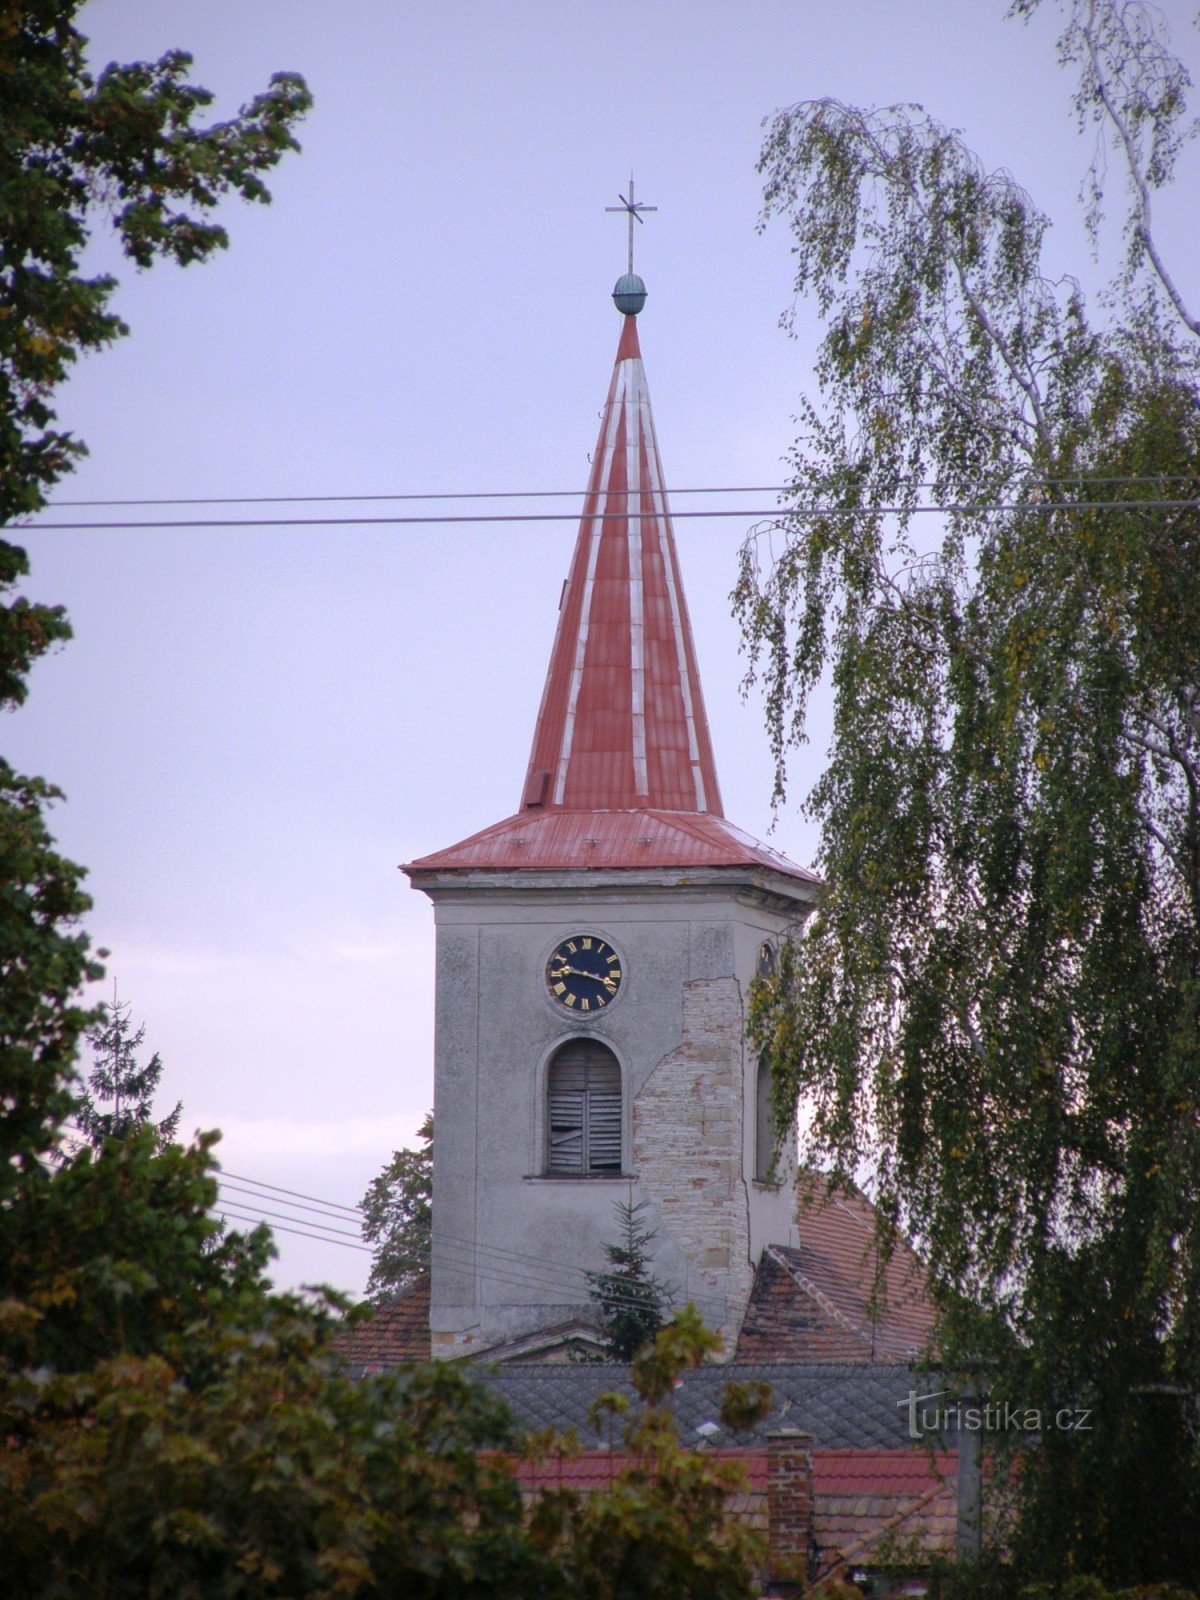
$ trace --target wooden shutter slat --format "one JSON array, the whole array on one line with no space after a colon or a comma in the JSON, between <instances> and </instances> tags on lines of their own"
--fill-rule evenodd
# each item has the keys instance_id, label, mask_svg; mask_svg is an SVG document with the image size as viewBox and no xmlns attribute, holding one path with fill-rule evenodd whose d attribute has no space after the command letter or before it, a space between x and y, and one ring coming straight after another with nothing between
<instances>
[{"instance_id":1,"label":"wooden shutter slat","mask_svg":"<svg viewBox=\"0 0 1200 1600\"><path fill-rule=\"evenodd\" d=\"M549 1172L576 1173L620 1171L622 1148L622 1106L620 1066L610 1048L593 1039L577 1039L566 1042L551 1062L547 1087L548 1137L548 1168Z\"/></svg>"},{"instance_id":2,"label":"wooden shutter slat","mask_svg":"<svg viewBox=\"0 0 1200 1600\"><path fill-rule=\"evenodd\" d=\"M588 1098L588 1165L592 1168L619 1168L621 1156L621 1105L619 1093L615 1094L592 1091Z\"/></svg>"},{"instance_id":3,"label":"wooden shutter slat","mask_svg":"<svg viewBox=\"0 0 1200 1600\"><path fill-rule=\"evenodd\" d=\"M585 1097L583 1093L559 1091L557 1076L552 1074L552 1091L549 1097L549 1169L553 1172L582 1172L584 1168Z\"/></svg>"}]
</instances>

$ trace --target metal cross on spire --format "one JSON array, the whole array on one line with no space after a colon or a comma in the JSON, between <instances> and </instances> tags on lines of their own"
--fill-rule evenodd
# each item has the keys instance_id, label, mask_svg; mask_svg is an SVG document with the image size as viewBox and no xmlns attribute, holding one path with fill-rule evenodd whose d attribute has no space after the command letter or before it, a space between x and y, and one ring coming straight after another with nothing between
<instances>
[{"instance_id":1,"label":"metal cross on spire","mask_svg":"<svg viewBox=\"0 0 1200 1600\"><path fill-rule=\"evenodd\" d=\"M616 207L610 206L605 208L607 212L626 212L628 216L628 274L633 275L633 255L634 219L641 223L643 219L641 213L658 211L656 206L649 206L635 201L634 177L631 173L629 184L629 198L619 194L622 204Z\"/></svg>"}]
</instances>

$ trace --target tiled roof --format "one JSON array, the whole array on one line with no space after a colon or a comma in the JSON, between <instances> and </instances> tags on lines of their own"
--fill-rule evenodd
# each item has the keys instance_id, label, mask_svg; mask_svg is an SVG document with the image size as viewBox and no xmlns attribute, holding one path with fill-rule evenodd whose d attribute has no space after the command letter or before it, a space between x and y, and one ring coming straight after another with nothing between
<instances>
[{"instance_id":1,"label":"tiled roof","mask_svg":"<svg viewBox=\"0 0 1200 1600\"><path fill-rule=\"evenodd\" d=\"M838 1567L874 1564L881 1539L915 1537L926 1552L948 1554L954 1550L956 1512L955 1495L956 1455L951 1452L909 1448L859 1450L812 1448L813 1537L818 1548L818 1572L825 1577ZM526 1493L563 1488L585 1493L604 1489L637 1462L616 1450L589 1452L581 1456L547 1456L515 1463L516 1475ZM740 1521L766 1533L768 1522L768 1459L764 1445L705 1450L710 1460L739 1466L746 1482L729 1496L728 1510Z\"/></svg>"},{"instance_id":2,"label":"tiled roof","mask_svg":"<svg viewBox=\"0 0 1200 1600\"><path fill-rule=\"evenodd\" d=\"M695 1445L706 1438L714 1445L764 1444L768 1432L790 1427L811 1434L815 1445L834 1448L883 1449L903 1447L907 1441L907 1398L912 1387L928 1388L927 1374L914 1374L903 1364L800 1362L750 1363L739 1362L702 1367L685 1373L669 1402L684 1445ZM587 1412L599 1395L615 1390L637 1404L627 1366L608 1364L526 1364L472 1370L471 1375L506 1402L518 1425L528 1432L575 1429L586 1450L608 1445L621 1433L618 1418L613 1429L592 1427ZM699 1434L700 1425L717 1424L725 1383L763 1380L772 1387L772 1404L765 1420L745 1436Z\"/></svg>"},{"instance_id":3,"label":"tiled roof","mask_svg":"<svg viewBox=\"0 0 1200 1600\"><path fill-rule=\"evenodd\" d=\"M721 815L718 783L634 316L625 316L571 567L562 598L557 629L532 748L522 805L594 809L645 807Z\"/></svg>"},{"instance_id":4,"label":"tiled roof","mask_svg":"<svg viewBox=\"0 0 1200 1600\"><path fill-rule=\"evenodd\" d=\"M818 883L816 876L720 817L685 811L643 810L548 810L524 810L458 843L408 864L405 869L410 874L434 871L479 869L646 868L763 867L810 884Z\"/></svg>"},{"instance_id":5,"label":"tiled roof","mask_svg":"<svg viewBox=\"0 0 1200 1600\"><path fill-rule=\"evenodd\" d=\"M623 1473L642 1464L644 1459L620 1450L592 1450L582 1455L551 1454L515 1460L515 1476L523 1487L530 1489L569 1488L583 1493L606 1488ZM767 1452L763 1447L735 1447L704 1451L705 1455L713 1461L734 1463L742 1470L748 1490L765 1495L767 1483Z\"/></svg>"},{"instance_id":6,"label":"tiled roof","mask_svg":"<svg viewBox=\"0 0 1200 1600\"><path fill-rule=\"evenodd\" d=\"M738 1364L907 1363L926 1348L933 1330L933 1310L925 1294L922 1263L902 1239L885 1267L879 1304L873 1316L870 1300L875 1270L874 1210L860 1193L833 1192L819 1176L800 1175L797 1219L800 1247L767 1246L760 1261L735 1352ZM424 1276L339 1341L344 1361L362 1372L374 1371L429 1358L429 1279ZM531 1363L523 1371L573 1374L601 1371L600 1367L560 1367ZM547 1419L536 1426L567 1426Z\"/></svg>"},{"instance_id":7,"label":"tiled roof","mask_svg":"<svg viewBox=\"0 0 1200 1600\"><path fill-rule=\"evenodd\" d=\"M568 1489L580 1494L607 1490L623 1473L641 1464L640 1459L618 1450L593 1450L581 1456L551 1455L514 1461L515 1474L527 1500L533 1500L542 1492ZM730 1448L704 1451L710 1460L737 1465L745 1481L742 1486L732 1489L725 1502L726 1512L738 1521L765 1534L768 1526L767 1481L767 1457L765 1449Z\"/></svg>"},{"instance_id":8,"label":"tiled roof","mask_svg":"<svg viewBox=\"0 0 1200 1600\"><path fill-rule=\"evenodd\" d=\"M923 1351L933 1333L934 1313L924 1287L924 1269L909 1245L901 1238L883 1268L876 1306L871 1304L877 1261L874 1209L861 1193L835 1191L818 1175L802 1175L798 1187L798 1247L767 1246L760 1261L735 1353L739 1361L807 1360L852 1361L906 1361Z\"/></svg>"},{"instance_id":9,"label":"tiled roof","mask_svg":"<svg viewBox=\"0 0 1200 1600\"><path fill-rule=\"evenodd\" d=\"M890 1535L899 1540L914 1536L925 1551L952 1554L955 1543L957 1458L953 1452L909 1448L881 1451L813 1451L813 1533L820 1552L820 1571L825 1575L836 1565L870 1564L880 1539Z\"/></svg>"},{"instance_id":10,"label":"tiled roof","mask_svg":"<svg viewBox=\"0 0 1200 1600\"><path fill-rule=\"evenodd\" d=\"M375 1310L368 1319L339 1335L335 1342L338 1355L349 1370L360 1376L382 1371L413 1362L427 1362L430 1358L430 1276L426 1273Z\"/></svg>"}]
</instances>

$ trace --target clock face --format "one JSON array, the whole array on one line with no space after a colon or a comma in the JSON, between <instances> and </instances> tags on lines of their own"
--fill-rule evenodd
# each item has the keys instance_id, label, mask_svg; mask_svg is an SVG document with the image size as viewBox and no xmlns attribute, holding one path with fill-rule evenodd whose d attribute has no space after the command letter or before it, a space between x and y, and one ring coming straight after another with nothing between
<instances>
[{"instance_id":1,"label":"clock face","mask_svg":"<svg viewBox=\"0 0 1200 1600\"><path fill-rule=\"evenodd\" d=\"M576 1014L594 1015L612 1003L619 992L623 979L621 958L606 941L594 934L575 934L562 941L551 954L546 967L546 980L551 999Z\"/></svg>"}]
</instances>

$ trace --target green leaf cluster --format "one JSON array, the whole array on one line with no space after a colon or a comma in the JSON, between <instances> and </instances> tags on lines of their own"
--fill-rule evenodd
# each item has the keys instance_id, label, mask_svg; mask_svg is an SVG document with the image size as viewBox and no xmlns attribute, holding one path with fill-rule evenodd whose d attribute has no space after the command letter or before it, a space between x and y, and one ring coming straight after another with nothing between
<instances>
[{"instance_id":1,"label":"green leaf cluster","mask_svg":"<svg viewBox=\"0 0 1200 1600\"><path fill-rule=\"evenodd\" d=\"M100 976L77 924L88 905L80 869L56 854L44 819L57 791L0 763L0 1546L5 1590L36 1600L69 1595L292 1600L405 1595L409 1600L657 1596L749 1600L760 1543L724 1518L731 1478L682 1455L664 1415L649 1410L635 1439L639 1457L605 1495L550 1494L527 1510L514 1468L515 1435L500 1406L445 1365L358 1383L340 1372L332 1340L347 1311L332 1295L307 1299L270 1293L268 1232L224 1235L210 1216L217 1195L209 1135L188 1150L161 1140L151 1124L62 1156L58 1134L72 1108L75 1049L93 1015L78 1002L82 981ZM83 448L55 427L49 396L76 356L126 331L108 308L113 280L79 276L79 260L96 214L110 214L128 255L142 267L163 254L186 265L226 242L207 214L225 192L265 200L262 175L294 142L290 129L309 101L301 79L283 74L237 118L202 129L194 121L211 97L188 83L186 54L89 74L71 0L0 4L0 522L34 509ZM31 662L70 633L61 609L15 600L0 607L0 704L19 704ZM109 1016L106 1046L113 1073L141 1106L155 1067L137 1068L126 1018ZM707 1347L694 1319L670 1331L650 1365L659 1386ZM0 590L25 576L24 552L0 543Z\"/></svg>"},{"instance_id":2,"label":"green leaf cluster","mask_svg":"<svg viewBox=\"0 0 1200 1600\"><path fill-rule=\"evenodd\" d=\"M587 1494L551 1486L527 1504L517 1472L523 1453L539 1460L572 1449L568 1440L520 1441L500 1404L446 1364L353 1381L338 1366L331 1341L344 1308L333 1296L310 1302L269 1293L262 1275L267 1241L222 1238L219 1256L203 1248L213 1188L207 1149L157 1151L149 1128L52 1178L43 1208L27 1215L25 1237L46 1247L42 1260L25 1250L21 1284L0 1306L0 1529L7 1583L30 1600L63 1594L241 1596L252 1600L405 1595L421 1600L588 1596L600 1600L650 1593L669 1599L750 1600L763 1550L758 1536L728 1518L728 1497L743 1484L737 1472L680 1449L669 1414L649 1404L626 1429L627 1459L606 1489ZM683 1368L702 1360L713 1342L690 1308L646 1356L641 1382L647 1398L661 1401Z\"/></svg>"},{"instance_id":3,"label":"green leaf cluster","mask_svg":"<svg viewBox=\"0 0 1200 1600\"><path fill-rule=\"evenodd\" d=\"M797 293L813 297L825 321L816 397L804 401L791 504L773 533L774 560L749 542L735 599L766 699L781 798L813 690L828 681L835 701L829 761L805 802L822 827L820 907L752 1001L751 1036L772 1057L780 1127L805 1106L813 1155L846 1175L871 1173L884 1226L907 1225L925 1252L941 1306L943 1354L1014 1405L1091 1409L1088 1433L1047 1430L1018 1475L1022 1512L1014 1549L1041 1576L1093 1570L1110 1582L1186 1579L1200 1569L1200 581L1200 330L1154 242L1149 197L1169 180L1185 129L1185 78L1150 7L1098 1L1070 5L1060 53L1079 73L1078 112L1115 146L1129 181L1128 254L1106 301L1093 310L1072 281L1051 281L1041 262L1047 220L1007 172L988 172L957 134L911 106L871 113L824 100L794 107L771 120L763 153L767 215L785 215L794 240Z\"/></svg>"},{"instance_id":4,"label":"green leaf cluster","mask_svg":"<svg viewBox=\"0 0 1200 1600\"><path fill-rule=\"evenodd\" d=\"M213 95L187 81L192 57L175 49L156 61L109 65L96 76L87 68L86 41L73 24L79 0L11 0L0 9L0 411L0 522L40 507L46 489L69 469L84 447L56 427L49 397L81 352L102 347L129 330L109 306L117 282L109 275L83 276L80 261L98 216L108 216L126 255L142 268L163 256L184 265L204 259L228 243L225 229L207 216L227 193L262 203L270 198L262 177L296 142L292 127L311 105L307 87L297 74L280 74L234 118L204 126L198 122Z\"/></svg>"},{"instance_id":5,"label":"green leaf cluster","mask_svg":"<svg viewBox=\"0 0 1200 1600\"><path fill-rule=\"evenodd\" d=\"M79 354L102 347L128 330L109 307L116 280L82 273L82 256L98 221L108 217L126 253L141 267L162 256L187 264L226 244L225 231L206 216L226 193L266 201L262 176L295 142L291 129L310 104L302 79L285 73L233 119L203 128L196 121L212 97L186 80L191 58L175 50L157 62L109 66L96 77L86 65L86 41L73 24L79 0L13 0L0 6L0 524L40 508L48 490L82 454L83 444L55 427L51 396ZM57 854L44 819L61 792L41 778L23 777L0 759L0 1208L50 1151L71 1104L68 1082L80 1033L93 1017L78 1001L81 981L101 976L77 923L88 907L81 868ZM0 711L22 704L32 663L71 635L64 609L11 594L29 570L24 550L0 540Z\"/></svg>"}]
</instances>

